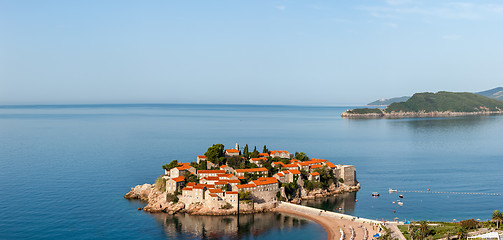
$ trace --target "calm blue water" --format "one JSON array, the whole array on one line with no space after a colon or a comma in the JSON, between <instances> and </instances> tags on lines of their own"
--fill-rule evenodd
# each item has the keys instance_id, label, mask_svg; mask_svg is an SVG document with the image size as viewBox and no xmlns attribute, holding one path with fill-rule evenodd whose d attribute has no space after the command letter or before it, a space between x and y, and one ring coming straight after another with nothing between
<instances>
[{"instance_id":1,"label":"calm blue water","mask_svg":"<svg viewBox=\"0 0 503 240\"><path fill-rule=\"evenodd\" d=\"M272 214L262 216L263 220L244 219L233 225L229 223L229 231L214 232L211 236L190 227L203 220L188 216L169 217L149 214L135 210L144 203L122 199L123 195L134 185L153 182L162 172L161 165L175 159L186 162L194 161L197 154L202 154L213 142L232 146L236 143L262 146L266 143L269 148L306 152L310 157L325 158L337 163L355 165L362 188L358 194L307 203L321 208L342 207L344 212L367 218L445 220L473 218L487 219L495 208L503 210L503 196L406 193L403 208L391 203L398 197L387 193L389 187L401 190L419 190L503 193L503 150L501 138L503 131L503 116L443 119L357 120L340 119L340 115L346 108L332 107L238 106L212 105L84 105L79 106L46 106L0 107L0 191L0 239L29 238L43 239L66 238L82 239L99 238L142 238L147 239L222 238L265 239L312 235L320 239L327 238L322 228L312 222L296 218L281 226L272 224L263 225L258 223L285 217ZM369 197L374 190L383 194L378 198ZM226 224L235 220L221 219Z\"/></svg>"}]
</instances>

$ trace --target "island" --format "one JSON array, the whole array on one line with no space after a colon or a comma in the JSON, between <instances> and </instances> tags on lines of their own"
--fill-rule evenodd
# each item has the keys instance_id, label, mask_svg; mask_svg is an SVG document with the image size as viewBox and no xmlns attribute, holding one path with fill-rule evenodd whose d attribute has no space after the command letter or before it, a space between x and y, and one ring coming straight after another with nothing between
<instances>
[{"instance_id":1,"label":"island","mask_svg":"<svg viewBox=\"0 0 503 240\"><path fill-rule=\"evenodd\" d=\"M164 172L153 184L144 184L133 187L124 197L128 199L140 199L148 203L142 210L149 212L164 212L172 214L180 212L198 215L232 215L240 213L253 213L269 211L276 207L279 201L295 203L299 203L304 199L320 198L344 192L358 191L361 187L356 178L356 171L354 165L347 165L335 164L325 159L310 158L303 152L292 153L282 150L269 151L265 145L260 153L256 147L250 152L247 144L241 152L238 143L233 149L225 149L223 144L214 144L202 155L197 156L195 161L188 163L175 160L163 166Z\"/></svg>"},{"instance_id":2,"label":"island","mask_svg":"<svg viewBox=\"0 0 503 240\"><path fill-rule=\"evenodd\" d=\"M503 101L501 101L472 93L464 92L451 92L442 91L435 93L428 92L415 94L405 102L396 102L389 105L384 109L376 108L364 108L348 110L340 115L344 118L399 118L422 117L450 117L461 116L480 115L503 114Z\"/></svg>"}]
</instances>

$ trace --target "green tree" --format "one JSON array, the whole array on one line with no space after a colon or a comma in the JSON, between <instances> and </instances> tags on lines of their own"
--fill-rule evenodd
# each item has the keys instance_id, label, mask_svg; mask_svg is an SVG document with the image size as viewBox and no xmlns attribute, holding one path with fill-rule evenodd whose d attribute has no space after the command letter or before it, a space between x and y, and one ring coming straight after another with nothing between
<instances>
[{"instance_id":1,"label":"green tree","mask_svg":"<svg viewBox=\"0 0 503 240\"><path fill-rule=\"evenodd\" d=\"M268 153L269 151L267 147L265 146L267 145L264 145L262 153Z\"/></svg>"},{"instance_id":2,"label":"green tree","mask_svg":"<svg viewBox=\"0 0 503 240\"><path fill-rule=\"evenodd\" d=\"M295 152L295 159L297 159L303 162L306 161L310 160L309 159L309 157L303 152Z\"/></svg>"},{"instance_id":3,"label":"green tree","mask_svg":"<svg viewBox=\"0 0 503 240\"><path fill-rule=\"evenodd\" d=\"M205 156L208 158L206 159L212 162L215 163L219 162L219 158L225 157L224 156L224 145L222 144L213 144L213 146L208 148L207 153L206 151Z\"/></svg>"},{"instance_id":4,"label":"green tree","mask_svg":"<svg viewBox=\"0 0 503 240\"><path fill-rule=\"evenodd\" d=\"M246 160L247 159L249 158L249 151L248 144L246 144L243 151L243 158L244 156Z\"/></svg>"},{"instance_id":5,"label":"green tree","mask_svg":"<svg viewBox=\"0 0 503 240\"><path fill-rule=\"evenodd\" d=\"M495 221L496 221L497 225L497 229L499 229L499 224L503 219L503 212L501 212L498 210L494 210L492 214L492 220Z\"/></svg>"},{"instance_id":6,"label":"green tree","mask_svg":"<svg viewBox=\"0 0 503 240\"><path fill-rule=\"evenodd\" d=\"M185 181L186 183L191 182L197 183L199 182L199 178L195 175L189 172L185 172L187 173L184 173Z\"/></svg>"},{"instance_id":7,"label":"green tree","mask_svg":"<svg viewBox=\"0 0 503 240\"><path fill-rule=\"evenodd\" d=\"M253 152L250 154L251 159L252 158L258 158L259 157L259 153L255 145Z\"/></svg>"},{"instance_id":8,"label":"green tree","mask_svg":"<svg viewBox=\"0 0 503 240\"><path fill-rule=\"evenodd\" d=\"M174 160L172 161L168 164L163 165L162 168L169 171L171 169L175 167L178 167L179 165L177 160Z\"/></svg>"},{"instance_id":9,"label":"green tree","mask_svg":"<svg viewBox=\"0 0 503 240\"><path fill-rule=\"evenodd\" d=\"M232 156L228 158L227 159L227 165L235 169L239 169L242 163L244 163L244 161L241 157L237 156Z\"/></svg>"}]
</instances>

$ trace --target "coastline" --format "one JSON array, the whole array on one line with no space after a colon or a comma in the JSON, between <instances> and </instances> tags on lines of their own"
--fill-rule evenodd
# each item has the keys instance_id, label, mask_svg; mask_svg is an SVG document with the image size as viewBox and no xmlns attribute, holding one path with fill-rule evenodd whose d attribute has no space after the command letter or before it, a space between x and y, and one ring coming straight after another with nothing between
<instances>
[{"instance_id":1,"label":"coastline","mask_svg":"<svg viewBox=\"0 0 503 240\"><path fill-rule=\"evenodd\" d=\"M383 110L382 113L366 113L364 114L350 113L347 111L341 114L341 118L364 119L387 118L391 119L408 118L417 118L440 117L450 117L473 116L479 116L498 115L502 115L503 111L489 111L467 112L453 112L449 111L441 112L436 111L434 112L397 112L385 113Z\"/></svg>"},{"instance_id":2,"label":"coastline","mask_svg":"<svg viewBox=\"0 0 503 240\"><path fill-rule=\"evenodd\" d=\"M331 212L325 212L320 210L319 214L312 214L307 212L303 212L292 209L287 206L280 206L279 207L272 209L272 211L282 213L290 214L305 218L315 222L321 225L326 231L328 240L336 240L341 239L341 230L343 231L345 236L351 236L354 231L356 239L364 239L365 234L369 238L375 234L380 232L377 223L370 222L367 220L359 219L359 221L352 220L346 219L343 217L334 217L327 214L334 214ZM351 218L356 219L356 216Z\"/></svg>"}]
</instances>

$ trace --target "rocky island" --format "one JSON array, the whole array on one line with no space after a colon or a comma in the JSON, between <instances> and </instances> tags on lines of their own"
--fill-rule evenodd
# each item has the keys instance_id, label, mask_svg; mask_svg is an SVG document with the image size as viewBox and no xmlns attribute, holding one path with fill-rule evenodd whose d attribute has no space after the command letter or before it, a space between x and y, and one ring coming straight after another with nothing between
<instances>
[{"instance_id":1,"label":"rocky island","mask_svg":"<svg viewBox=\"0 0 503 240\"><path fill-rule=\"evenodd\" d=\"M304 199L311 199L324 197L344 192L358 191L360 186L356 179L356 172L354 166L348 165L335 164L325 159L309 158L304 152L296 152L292 154L287 151L269 151L265 145L261 153L256 148L252 151L248 150L247 144L241 152L237 143L234 149L225 149L223 144L215 144L204 154L196 157L196 161L189 163L184 163L174 160L170 163L163 166L164 174L158 177L154 184L146 184L135 186L124 197L128 199L139 199L148 203L142 210L149 212L164 212L172 214L183 212L196 215L231 215L239 213L252 213L268 211L276 207L279 201L299 203Z\"/></svg>"},{"instance_id":2,"label":"rocky island","mask_svg":"<svg viewBox=\"0 0 503 240\"><path fill-rule=\"evenodd\" d=\"M449 92L441 91L437 93L417 93L404 102L396 102L391 104L384 109L376 108L364 108L348 110L340 115L344 118L400 118L423 117L448 117L463 116L480 115L503 114L503 101L493 99L476 94L465 92Z\"/></svg>"}]
</instances>

